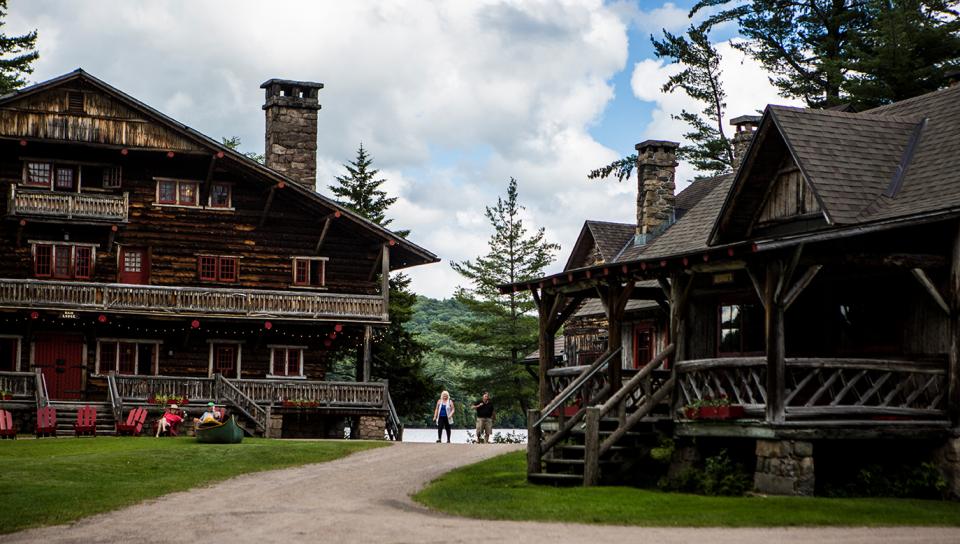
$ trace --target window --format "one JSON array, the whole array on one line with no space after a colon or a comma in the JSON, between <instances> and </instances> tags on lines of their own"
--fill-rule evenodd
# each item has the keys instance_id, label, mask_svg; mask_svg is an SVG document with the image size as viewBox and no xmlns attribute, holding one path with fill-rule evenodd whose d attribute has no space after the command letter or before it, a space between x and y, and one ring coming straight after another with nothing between
<instances>
[{"instance_id":1,"label":"window","mask_svg":"<svg viewBox=\"0 0 960 544\"><path fill-rule=\"evenodd\" d=\"M232 189L229 183L211 183L209 201L208 205L213 208L232 208L232 201L231 197Z\"/></svg>"},{"instance_id":2,"label":"window","mask_svg":"<svg viewBox=\"0 0 960 544\"><path fill-rule=\"evenodd\" d=\"M140 251L125 251L123 259L123 272L130 273L139 273L142 271L143 259L143 253Z\"/></svg>"},{"instance_id":3,"label":"window","mask_svg":"<svg viewBox=\"0 0 960 544\"><path fill-rule=\"evenodd\" d=\"M53 277L57 279L90 279L93 275L95 260L95 246L90 245L62 244L34 243L32 249L34 264L34 276L39 277Z\"/></svg>"},{"instance_id":4,"label":"window","mask_svg":"<svg viewBox=\"0 0 960 544\"><path fill-rule=\"evenodd\" d=\"M20 349L20 337L16 336L0 335L0 371L19 371Z\"/></svg>"},{"instance_id":5,"label":"window","mask_svg":"<svg viewBox=\"0 0 960 544\"><path fill-rule=\"evenodd\" d=\"M719 308L719 334L717 351L721 355L738 355L763 353L765 344L764 329L764 315L761 307L753 304L722 304Z\"/></svg>"},{"instance_id":6,"label":"window","mask_svg":"<svg viewBox=\"0 0 960 544\"><path fill-rule=\"evenodd\" d=\"M325 257L295 257L293 260L293 282L295 286L316 287L323 287L325 284L325 264L328 259Z\"/></svg>"},{"instance_id":7,"label":"window","mask_svg":"<svg viewBox=\"0 0 960 544\"><path fill-rule=\"evenodd\" d=\"M50 187L52 179L53 169L52 163L44 162L27 162L25 167L24 182L26 185Z\"/></svg>"},{"instance_id":8,"label":"window","mask_svg":"<svg viewBox=\"0 0 960 544\"><path fill-rule=\"evenodd\" d=\"M303 347L277 346L271 348L271 365L270 376L299 377L303 376Z\"/></svg>"},{"instance_id":9,"label":"window","mask_svg":"<svg viewBox=\"0 0 960 544\"><path fill-rule=\"evenodd\" d=\"M103 188L111 189L120 188L121 186L121 168L118 166L103 167L101 176Z\"/></svg>"},{"instance_id":10,"label":"window","mask_svg":"<svg viewBox=\"0 0 960 544\"><path fill-rule=\"evenodd\" d=\"M190 207L199 207L198 190L199 183L195 181L159 180L157 182L156 200L158 204L171 205L176 205Z\"/></svg>"},{"instance_id":11,"label":"window","mask_svg":"<svg viewBox=\"0 0 960 544\"><path fill-rule=\"evenodd\" d=\"M212 341L210 344L210 358L209 375L212 376L217 373L229 378L240 378L241 344L222 341Z\"/></svg>"},{"instance_id":12,"label":"window","mask_svg":"<svg viewBox=\"0 0 960 544\"><path fill-rule=\"evenodd\" d=\"M222 256L202 255L198 257L198 275L201 280L206 281L235 282L238 278L238 258L231 256Z\"/></svg>"},{"instance_id":13,"label":"window","mask_svg":"<svg viewBox=\"0 0 960 544\"><path fill-rule=\"evenodd\" d=\"M55 181L54 186L55 190L68 191L75 190L77 186L77 171L76 167L70 166L57 166L55 170Z\"/></svg>"},{"instance_id":14,"label":"window","mask_svg":"<svg viewBox=\"0 0 960 544\"><path fill-rule=\"evenodd\" d=\"M111 371L121 374L129 375L140 374L157 374L157 368L160 342L155 340L109 339L99 339L97 346L96 374L105 374Z\"/></svg>"}]
</instances>

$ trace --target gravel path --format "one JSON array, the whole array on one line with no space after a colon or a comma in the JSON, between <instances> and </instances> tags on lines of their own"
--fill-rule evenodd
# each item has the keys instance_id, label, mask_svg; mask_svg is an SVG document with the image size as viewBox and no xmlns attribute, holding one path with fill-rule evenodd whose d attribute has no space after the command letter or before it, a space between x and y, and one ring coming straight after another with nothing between
<instances>
[{"instance_id":1,"label":"gravel path","mask_svg":"<svg viewBox=\"0 0 960 544\"><path fill-rule=\"evenodd\" d=\"M72 524L42 528L0 537L2 542L71 543L182 543L357 542L377 544L395 543L524 542L535 543L584 542L595 543L657 542L668 543L709 542L718 544L839 542L892 544L901 542L960 543L960 529L936 528L711 529L649 528L548 523L478 521L435 513L410 501L409 495L448 470L518 448L512 445L398 444L389 447L366 451L332 462L237 477L215 485L173 494L113 512L87 518Z\"/></svg>"}]
</instances>

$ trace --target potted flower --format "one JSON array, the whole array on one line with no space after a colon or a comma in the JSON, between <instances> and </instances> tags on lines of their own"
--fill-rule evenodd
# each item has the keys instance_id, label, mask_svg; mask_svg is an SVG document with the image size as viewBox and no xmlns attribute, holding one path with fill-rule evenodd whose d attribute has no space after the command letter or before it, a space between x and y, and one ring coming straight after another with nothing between
<instances>
[{"instance_id":1,"label":"potted flower","mask_svg":"<svg viewBox=\"0 0 960 544\"><path fill-rule=\"evenodd\" d=\"M685 418L691 420L695 420L699 418L699 414L701 402L699 401L695 401L692 403L684 406L683 413Z\"/></svg>"},{"instance_id":2,"label":"potted flower","mask_svg":"<svg viewBox=\"0 0 960 544\"><path fill-rule=\"evenodd\" d=\"M718 419L718 406L717 401L710 396L705 396L700 404L699 411L699 417L703 419Z\"/></svg>"},{"instance_id":3,"label":"potted flower","mask_svg":"<svg viewBox=\"0 0 960 544\"><path fill-rule=\"evenodd\" d=\"M12 392L6 390L2 390L1 392L0 390L0 399L5 400L12 400L13 396Z\"/></svg>"}]
</instances>

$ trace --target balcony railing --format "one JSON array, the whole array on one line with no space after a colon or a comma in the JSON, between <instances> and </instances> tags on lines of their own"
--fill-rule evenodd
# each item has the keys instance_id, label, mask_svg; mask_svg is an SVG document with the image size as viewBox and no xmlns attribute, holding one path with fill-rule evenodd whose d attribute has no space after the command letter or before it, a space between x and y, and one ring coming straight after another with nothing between
<instances>
[{"instance_id":1,"label":"balcony railing","mask_svg":"<svg viewBox=\"0 0 960 544\"><path fill-rule=\"evenodd\" d=\"M369 322L389 322L383 298L375 295L362 295L240 289L135 285L10 279L0 279L0 307L19 308L107 311L122 313L186 316L280 318L293 319L351 319Z\"/></svg>"},{"instance_id":2,"label":"balcony railing","mask_svg":"<svg viewBox=\"0 0 960 544\"><path fill-rule=\"evenodd\" d=\"M821 358L787 358L784 396L786 419L790 421L818 419L875 420L884 419L903 420L946 419L947 377L945 364L863 359ZM683 407L710 398L725 396L731 403L744 405L748 417L763 418L767 400L766 377L766 360L762 356L732 359L712 359L684 361L675 365L678 376L677 414L682 414Z\"/></svg>"},{"instance_id":3,"label":"balcony railing","mask_svg":"<svg viewBox=\"0 0 960 544\"><path fill-rule=\"evenodd\" d=\"M53 192L48 190L29 190L13 184L10 187L8 213L13 216L38 216L71 219L80 219L116 222L126 222L128 215L128 192L121 195L106 194Z\"/></svg>"}]
</instances>

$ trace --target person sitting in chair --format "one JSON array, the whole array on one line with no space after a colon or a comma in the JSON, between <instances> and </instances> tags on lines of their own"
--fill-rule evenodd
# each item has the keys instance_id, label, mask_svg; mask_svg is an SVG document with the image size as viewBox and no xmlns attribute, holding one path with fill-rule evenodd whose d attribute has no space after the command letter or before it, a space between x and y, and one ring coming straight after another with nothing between
<instances>
[{"instance_id":1,"label":"person sitting in chair","mask_svg":"<svg viewBox=\"0 0 960 544\"><path fill-rule=\"evenodd\" d=\"M180 424L184 420L178 413L178 407L175 403L166 407L165 411L158 421L156 437L159 437L161 433L170 433L171 429Z\"/></svg>"},{"instance_id":2,"label":"person sitting in chair","mask_svg":"<svg viewBox=\"0 0 960 544\"><path fill-rule=\"evenodd\" d=\"M196 424L201 426L215 424L221 422L223 417L223 413L221 409L217 407L214 402L209 402L207 410L199 418L195 419Z\"/></svg>"}]
</instances>

